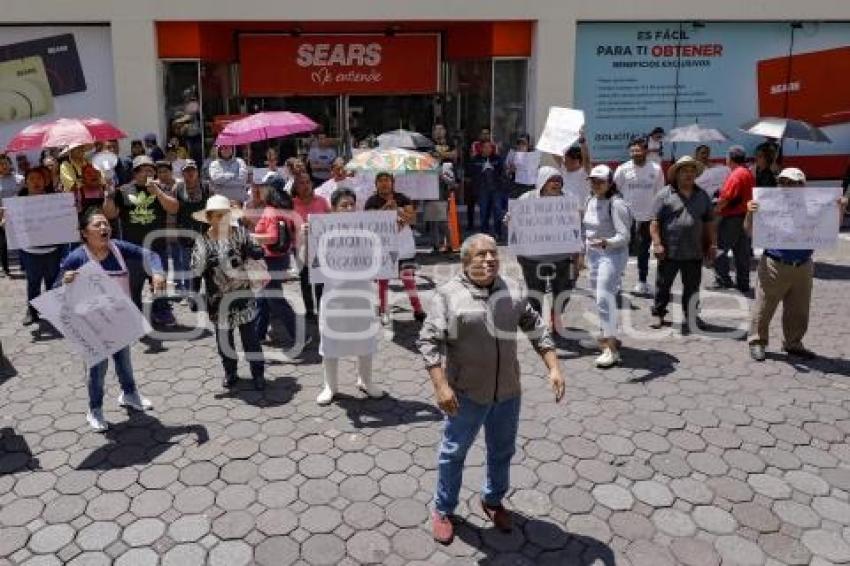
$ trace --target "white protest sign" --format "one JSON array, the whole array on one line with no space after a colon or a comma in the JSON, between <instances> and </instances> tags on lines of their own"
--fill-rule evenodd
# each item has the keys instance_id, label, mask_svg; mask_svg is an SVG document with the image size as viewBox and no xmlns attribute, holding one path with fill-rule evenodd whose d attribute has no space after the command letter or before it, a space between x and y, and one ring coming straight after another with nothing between
<instances>
[{"instance_id":1,"label":"white protest sign","mask_svg":"<svg viewBox=\"0 0 850 566\"><path fill-rule=\"evenodd\" d=\"M310 282L316 284L338 281L393 279L398 277L398 215L396 211L368 211L309 215L308 261Z\"/></svg>"},{"instance_id":2,"label":"white protest sign","mask_svg":"<svg viewBox=\"0 0 850 566\"><path fill-rule=\"evenodd\" d=\"M754 200L758 202L760 208L753 216L753 246L760 248L789 249L823 249L835 247L837 243L839 230L839 218L837 201L842 192L840 187L756 187L754 191Z\"/></svg>"},{"instance_id":3,"label":"white protest sign","mask_svg":"<svg viewBox=\"0 0 850 566\"><path fill-rule=\"evenodd\" d=\"M540 160L540 153L536 151L522 152L517 151L513 153L513 161L515 169L515 182L519 184L528 185L536 185L537 172Z\"/></svg>"},{"instance_id":4,"label":"white protest sign","mask_svg":"<svg viewBox=\"0 0 850 566\"><path fill-rule=\"evenodd\" d=\"M81 355L89 367L107 358L147 334L151 329L144 317L120 286L95 262L87 262L78 272L73 282L42 294L31 302L43 318L47 319L68 341L71 348Z\"/></svg>"},{"instance_id":5,"label":"white protest sign","mask_svg":"<svg viewBox=\"0 0 850 566\"><path fill-rule=\"evenodd\" d=\"M550 107L549 114L543 131L536 145L537 150L556 155L563 155L566 150L578 141L581 130L585 123L584 111L575 109L558 107Z\"/></svg>"},{"instance_id":6,"label":"white protest sign","mask_svg":"<svg viewBox=\"0 0 850 566\"><path fill-rule=\"evenodd\" d=\"M212 194L216 194L224 196L230 200L242 203L247 199L247 190L245 186L235 184L233 185L226 185L224 186L220 185L212 186L211 189Z\"/></svg>"},{"instance_id":7,"label":"white protest sign","mask_svg":"<svg viewBox=\"0 0 850 566\"><path fill-rule=\"evenodd\" d=\"M439 176L437 172L414 172L395 175L394 180L394 189L413 200L439 200Z\"/></svg>"},{"instance_id":8,"label":"white protest sign","mask_svg":"<svg viewBox=\"0 0 850 566\"><path fill-rule=\"evenodd\" d=\"M521 199L513 199L509 201L509 233L508 237L509 247L514 254L520 256L539 256L575 253L582 251L582 242L580 225L579 204L573 197L532 197Z\"/></svg>"},{"instance_id":9,"label":"white protest sign","mask_svg":"<svg viewBox=\"0 0 850 566\"><path fill-rule=\"evenodd\" d=\"M59 193L34 196L3 198L6 222L5 227L9 249L18 249L67 243L79 241L78 222L73 193Z\"/></svg>"},{"instance_id":10,"label":"white protest sign","mask_svg":"<svg viewBox=\"0 0 850 566\"><path fill-rule=\"evenodd\" d=\"M266 175L271 171L267 168L256 167L252 169L252 180L254 184L261 184Z\"/></svg>"}]
</instances>

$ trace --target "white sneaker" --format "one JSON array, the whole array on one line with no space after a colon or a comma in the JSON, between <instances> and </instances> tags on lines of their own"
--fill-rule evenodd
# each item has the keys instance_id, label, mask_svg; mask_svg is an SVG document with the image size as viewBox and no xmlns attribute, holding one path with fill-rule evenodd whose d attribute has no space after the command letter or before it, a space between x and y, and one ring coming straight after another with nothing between
<instances>
[{"instance_id":1,"label":"white sneaker","mask_svg":"<svg viewBox=\"0 0 850 566\"><path fill-rule=\"evenodd\" d=\"M323 406L329 405L332 401L335 393L329 386L325 386L317 397L316 401L318 405Z\"/></svg>"},{"instance_id":2,"label":"white sneaker","mask_svg":"<svg viewBox=\"0 0 850 566\"><path fill-rule=\"evenodd\" d=\"M619 355L614 353L611 349L606 347L603 351L601 355L596 358L595 363L596 367L604 369L610 368L618 363Z\"/></svg>"},{"instance_id":3,"label":"white sneaker","mask_svg":"<svg viewBox=\"0 0 850 566\"><path fill-rule=\"evenodd\" d=\"M638 295L646 295L650 294L650 289L647 283L643 282L639 282L634 286L632 293Z\"/></svg>"},{"instance_id":4,"label":"white sneaker","mask_svg":"<svg viewBox=\"0 0 850 566\"><path fill-rule=\"evenodd\" d=\"M108 424L105 420L103 414L102 409L91 409L86 416L87 420L91 428L94 432L101 433L105 432L108 428Z\"/></svg>"},{"instance_id":5,"label":"white sneaker","mask_svg":"<svg viewBox=\"0 0 850 566\"><path fill-rule=\"evenodd\" d=\"M356 387L370 398L376 399L384 397L386 394L384 390L378 386L372 383L367 383L362 380L358 379Z\"/></svg>"},{"instance_id":6,"label":"white sneaker","mask_svg":"<svg viewBox=\"0 0 850 566\"><path fill-rule=\"evenodd\" d=\"M124 407L129 407L137 411L142 411L150 410L153 406L149 400L141 396L138 392L126 395L122 392L119 396L118 401L119 406Z\"/></svg>"},{"instance_id":7,"label":"white sneaker","mask_svg":"<svg viewBox=\"0 0 850 566\"><path fill-rule=\"evenodd\" d=\"M390 316L388 312L384 312L380 314L381 325L386 326L390 325Z\"/></svg>"}]
</instances>

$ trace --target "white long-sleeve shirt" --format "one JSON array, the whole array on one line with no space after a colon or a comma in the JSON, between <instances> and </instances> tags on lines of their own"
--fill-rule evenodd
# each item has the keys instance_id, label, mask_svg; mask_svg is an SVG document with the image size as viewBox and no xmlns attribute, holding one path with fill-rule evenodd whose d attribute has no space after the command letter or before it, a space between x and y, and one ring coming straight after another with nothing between
<instances>
[{"instance_id":1,"label":"white long-sleeve shirt","mask_svg":"<svg viewBox=\"0 0 850 566\"><path fill-rule=\"evenodd\" d=\"M248 169L244 161L240 158L223 159L219 158L212 161L209 167L210 187L212 193L226 195L229 199L241 202L245 199L247 186L248 174Z\"/></svg>"}]
</instances>

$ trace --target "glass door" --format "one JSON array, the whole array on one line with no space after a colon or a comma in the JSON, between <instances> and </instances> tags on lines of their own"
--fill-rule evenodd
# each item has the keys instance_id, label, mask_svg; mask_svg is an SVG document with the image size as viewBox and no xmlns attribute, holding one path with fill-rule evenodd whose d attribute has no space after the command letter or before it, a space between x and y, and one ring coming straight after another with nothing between
<instances>
[{"instance_id":1,"label":"glass door","mask_svg":"<svg viewBox=\"0 0 850 566\"><path fill-rule=\"evenodd\" d=\"M345 127L354 147L365 140L372 146L377 136L385 132L397 129L404 129L418 132L430 138L434 119L434 104L435 96L427 95L389 95L385 96L347 96L347 123Z\"/></svg>"}]
</instances>

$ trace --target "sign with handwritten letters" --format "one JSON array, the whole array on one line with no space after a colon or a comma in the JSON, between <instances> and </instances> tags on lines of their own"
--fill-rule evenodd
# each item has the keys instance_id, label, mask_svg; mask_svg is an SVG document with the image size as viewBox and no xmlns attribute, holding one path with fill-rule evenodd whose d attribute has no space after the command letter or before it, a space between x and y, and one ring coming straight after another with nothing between
<instances>
[{"instance_id":1,"label":"sign with handwritten letters","mask_svg":"<svg viewBox=\"0 0 850 566\"><path fill-rule=\"evenodd\" d=\"M537 178L537 172L539 165L541 154L537 151L522 152L518 151L513 153L513 162L515 169L515 182L524 185L535 185Z\"/></svg>"},{"instance_id":2,"label":"sign with handwritten letters","mask_svg":"<svg viewBox=\"0 0 850 566\"><path fill-rule=\"evenodd\" d=\"M34 196L3 198L6 222L5 227L9 249L17 249L60 244L79 241L78 222L73 193L59 193Z\"/></svg>"},{"instance_id":3,"label":"sign with handwritten letters","mask_svg":"<svg viewBox=\"0 0 850 566\"><path fill-rule=\"evenodd\" d=\"M841 195L841 189L837 187L809 187L771 188L756 187L754 191L754 198L759 204L759 210L753 216L753 246L761 248L786 249L826 249L836 247L839 230L839 218L837 201Z\"/></svg>"},{"instance_id":4,"label":"sign with handwritten letters","mask_svg":"<svg viewBox=\"0 0 850 566\"><path fill-rule=\"evenodd\" d=\"M82 356L88 367L95 365L147 334L151 329L144 317L121 287L96 262L88 262L80 268L73 282L42 294L31 302L43 318L47 319L67 340L72 349Z\"/></svg>"},{"instance_id":5,"label":"sign with handwritten letters","mask_svg":"<svg viewBox=\"0 0 850 566\"><path fill-rule=\"evenodd\" d=\"M573 197L543 197L509 200L509 233L508 237L509 247L515 255L528 257L560 254L579 253L582 249L582 241L580 225L579 204Z\"/></svg>"},{"instance_id":6,"label":"sign with handwritten letters","mask_svg":"<svg viewBox=\"0 0 850 566\"><path fill-rule=\"evenodd\" d=\"M396 211L366 211L312 215L308 217L309 226L308 251L307 257L311 284L321 284L338 281L393 279L398 277L399 250L398 245L398 215Z\"/></svg>"},{"instance_id":7,"label":"sign with handwritten letters","mask_svg":"<svg viewBox=\"0 0 850 566\"><path fill-rule=\"evenodd\" d=\"M403 194L412 200L439 200L439 175L435 172L412 172L410 173L399 174L394 177L394 190Z\"/></svg>"},{"instance_id":8,"label":"sign with handwritten letters","mask_svg":"<svg viewBox=\"0 0 850 566\"><path fill-rule=\"evenodd\" d=\"M578 141L581 135L581 131L584 126L585 118L583 111L569 108L551 107L542 133L536 145L536 150L556 155L563 155L566 150Z\"/></svg>"}]
</instances>

